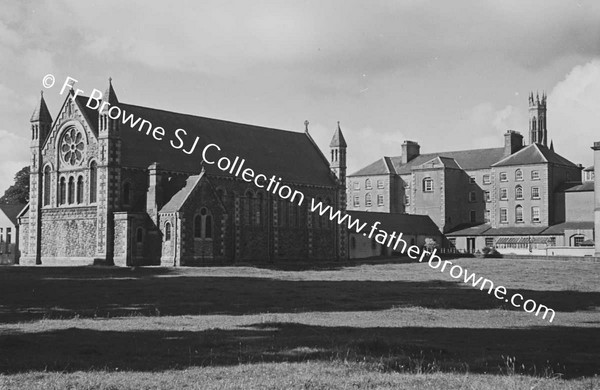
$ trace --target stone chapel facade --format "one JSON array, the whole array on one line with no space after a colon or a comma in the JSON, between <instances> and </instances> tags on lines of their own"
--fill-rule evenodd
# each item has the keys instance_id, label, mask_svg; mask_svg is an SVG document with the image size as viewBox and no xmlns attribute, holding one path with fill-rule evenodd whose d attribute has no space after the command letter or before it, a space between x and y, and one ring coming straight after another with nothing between
<instances>
[{"instance_id":1,"label":"stone chapel facade","mask_svg":"<svg viewBox=\"0 0 600 390\"><path fill-rule=\"evenodd\" d=\"M314 198L342 211L346 210L346 144L338 124L330 146L331 158L325 157L308 133L308 122L305 132L291 132L176 113L120 103L111 83L103 97L111 105L170 130L184 128L202 144L216 143L231 156L244 157L248 165L265 174L280 177L282 182L307 196L302 205L294 204L241 179L223 172L212 165L203 164L201 154L187 155L173 148L166 142L153 139L120 121L111 119L106 111L93 110L86 105L88 98L70 93L66 98L54 121L42 96L31 118L30 202L19 216L20 232L21 264L74 265L101 263L125 266L140 265L159 265L168 266L331 259L345 259L347 255L347 231L326 218L310 212L310 198Z\"/></svg>"}]
</instances>

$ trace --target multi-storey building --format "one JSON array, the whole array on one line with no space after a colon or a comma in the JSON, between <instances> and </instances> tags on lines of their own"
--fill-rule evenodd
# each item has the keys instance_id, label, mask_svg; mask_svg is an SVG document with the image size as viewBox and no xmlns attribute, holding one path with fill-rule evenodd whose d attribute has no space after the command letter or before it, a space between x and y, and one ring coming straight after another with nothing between
<instances>
[{"instance_id":1,"label":"multi-storey building","mask_svg":"<svg viewBox=\"0 0 600 390\"><path fill-rule=\"evenodd\" d=\"M565 231L569 226L560 224L567 221L568 215L565 211L564 184L579 180L582 168L569 161L555 152L552 144L548 147L548 135L546 119L546 95L539 96L529 95L529 145L524 145L522 133L509 129L504 135L504 147L420 154L420 146L415 142L407 141L403 144L401 157L384 157L348 176L348 206L349 210L396 212L429 215L448 239L447 245L463 250L472 251L488 246L495 246L501 249L527 249L545 247L549 245L568 245L570 241L565 239Z\"/></svg>"}]
</instances>

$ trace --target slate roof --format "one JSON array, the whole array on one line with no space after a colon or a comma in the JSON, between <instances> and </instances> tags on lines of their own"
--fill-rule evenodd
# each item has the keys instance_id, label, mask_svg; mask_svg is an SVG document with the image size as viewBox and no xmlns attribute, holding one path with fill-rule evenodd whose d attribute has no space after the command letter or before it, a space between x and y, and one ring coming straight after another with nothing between
<instances>
[{"instance_id":1,"label":"slate roof","mask_svg":"<svg viewBox=\"0 0 600 390\"><path fill-rule=\"evenodd\" d=\"M52 123L52 118L43 97L43 92L42 90L39 103L34 110L30 119L31 122L38 121Z\"/></svg>"},{"instance_id":2,"label":"slate roof","mask_svg":"<svg viewBox=\"0 0 600 390\"><path fill-rule=\"evenodd\" d=\"M572 167L576 167L578 166L560 155L541 144L535 143L525 147L517 152L492 165L495 167L504 166L534 164L549 163Z\"/></svg>"},{"instance_id":3,"label":"slate roof","mask_svg":"<svg viewBox=\"0 0 600 390\"><path fill-rule=\"evenodd\" d=\"M14 225L17 225L17 218L22 209L27 205L23 204L0 204L0 209L8 218Z\"/></svg>"},{"instance_id":4,"label":"slate roof","mask_svg":"<svg viewBox=\"0 0 600 390\"><path fill-rule=\"evenodd\" d=\"M587 181L589 182L579 183L564 183L564 184L559 191L570 192L593 192L594 190L594 182L591 182Z\"/></svg>"},{"instance_id":5,"label":"slate roof","mask_svg":"<svg viewBox=\"0 0 600 390\"><path fill-rule=\"evenodd\" d=\"M189 196L200 180L203 174L198 175L193 175L188 177L185 184L182 189L175 193L173 197L161 208L160 213L170 213L179 211Z\"/></svg>"},{"instance_id":6,"label":"slate roof","mask_svg":"<svg viewBox=\"0 0 600 390\"><path fill-rule=\"evenodd\" d=\"M550 226L544 232L544 234L564 234L564 230L579 230L577 229L586 230L594 230L594 221L568 221L570 222L565 222Z\"/></svg>"},{"instance_id":7,"label":"slate roof","mask_svg":"<svg viewBox=\"0 0 600 390\"><path fill-rule=\"evenodd\" d=\"M436 225L429 216L409 214L357 211L348 211L347 213L353 218L361 221L361 223L367 222L369 227L377 221L381 223L378 228L382 229L389 233L393 231L398 233L427 235L441 235L441 233Z\"/></svg>"},{"instance_id":8,"label":"slate roof","mask_svg":"<svg viewBox=\"0 0 600 390\"><path fill-rule=\"evenodd\" d=\"M202 117L119 103L124 112L149 121L155 126L163 127L167 134L164 139L159 141L135 129L125 128L121 130L122 144L122 165L146 168L155 161L159 162L162 169L184 172L198 173L201 168L202 157L201 152L206 145L213 143L220 147L221 151L211 150L212 157L226 156L232 161L237 157L246 160L244 167L252 168L256 174L260 173L270 176L281 177L283 182L288 182L327 186L336 185L330 170L328 161L305 133L280 130ZM189 151L198 136L198 143L194 153L188 155L172 147L168 139L178 140L173 135L178 128L185 129L188 134L184 140L185 144L184 149ZM221 171L215 164L205 164L207 174L231 177L229 173Z\"/></svg>"},{"instance_id":9,"label":"slate roof","mask_svg":"<svg viewBox=\"0 0 600 390\"><path fill-rule=\"evenodd\" d=\"M491 148L444 152L421 154L405 164L402 164L402 156L386 157L380 159L357 171L349 176L361 176L383 174L387 173L386 168L385 159L389 159L393 166L393 171L398 174L402 175L411 173L412 168L423 164L435 158L440 157L452 159L464 170L473 170L489 168L493 164L501 160L504 156L504 147L500 148Z\"/></svg>"},{"instance_id":10,"label":"slate roof","mask_svg":"<svg viewBox=\"0 0 600 390\"><path fill-rule=\"evenodd\" d=\"M121 161L123 166L145 168L154 162L159 162L161 169L196 174L200 172L202 159L201 152L206 145L212 143L217 144L222 150L211 150L214 157L226 156L232 161L238 156L246 161L243 168L252 168L256 174L263 173L269 178L273 175L282 178L282 182L325 186L331 187L336 185L334 177L331 173L327 159L306 133L275 129L173 112L118 102L118 106L122 109L126 117L133 113L134 120L139 117L152 123L153 128L159 126L165 129L166 136L160 141L144 133L137 130L121 124ZM89 97L77 96L76 99L94 132L98 134L98 111L85 106ZM172 147L170 142L179 143L174 134L180 128L187 130L187 136L182 136L185 143L183 149L190 150L198 136L198 143L193 153L189 155ZM204 164L207 174L223 176L231 176L214 165ZM340 142L345 142L339 128Z\"/></svg>"},{"instance_id":11,"label":"slate roof","mask_svg":"<svg viewBox=\"0 0 600 390\"><path fill-rule=\"evenodd\" d=\"M82 96L78 96L74 99L83 113L94 134L98 135L98 117L99 115L98 110L91 109L86 105L89 98Z\"/></svg>"},{"instance_id":12,"label":"slate roof","mask_svg":"<svg viewBox=\"0 0 600 390\"><path fill-rule=\"evenodd\" d=\"M332 147L347 147L347 145L343 135L338 121L337 129L335 131L332 139L329 146Z\"/></svg>"},{"instance_id":13,"label":"slate roof","mask_svg":"<svg viewBox=\"0 0 600 390\"><path fill-rule=\"evenodd\" d=\"M446 233L446 236L451 236L458 235L456 236L469 235L481 235L488 230L491 229L491 225L489 223L486 223L478 225L472 226L474 225L463 224L453 228L450 232Z\"/></svg>"}]
</instances>

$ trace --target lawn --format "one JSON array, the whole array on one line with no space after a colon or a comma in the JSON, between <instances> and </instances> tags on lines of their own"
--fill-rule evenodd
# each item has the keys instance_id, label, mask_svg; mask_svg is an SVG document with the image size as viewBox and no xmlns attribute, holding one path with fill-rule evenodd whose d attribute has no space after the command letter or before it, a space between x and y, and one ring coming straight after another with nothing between
<instances>
[{"instance_id":1,"label":"lawn","mask_svg":"<svg viewBox=\"0 0 600 390\"><path fill-rule=\"evenodd\" d=\"M252 267L166 268L56 267L2 267L0 276L0 388L224 388L328 388L487 389L556 388L589 389L600 388L600 263L495 259L459 259L454 262L504 287L556 310L553 323L523 311L420 263L348 264L309 269L281 269Z\"/></svg>"}]
</instances>

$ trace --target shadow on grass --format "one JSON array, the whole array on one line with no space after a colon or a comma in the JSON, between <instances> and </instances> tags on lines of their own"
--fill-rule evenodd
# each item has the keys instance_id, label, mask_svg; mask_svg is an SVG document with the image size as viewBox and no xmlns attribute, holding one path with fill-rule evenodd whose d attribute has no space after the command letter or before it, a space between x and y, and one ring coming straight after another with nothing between
<instances>
[{"instance_id":1,"label":"shadow on grass","mask_svg":"<svg viewBox=\"0 0 600 390\"><path fill-rule=\"evenodd\" d=\"M377 311L400 307L421 307L435 309L457 309L488 310L492 309L521 310L484 292L458 282L434 281L342 281L286 280L256 277L191 276L180 271L161 268L126 269L112 268L92 268L15 269L0 274L0 323L11 323L45 318L108 317L135 315L183 315L280 313L346 311ZM532 299L557 311L569 312L591 310L600 305L600 292L511 290L508 294L521 293L525 299Z\"/></svg>"},{"instance_id":2,"label":"shadow on grass","mask_svg":"<svg viewBox=\"0 0 600 390\"><path fill-rule=\"evenodd\" d=\"M176 331L101 331L71 328L63 330L26 334L0 335L0 371L5 373L24 372L33 370L68 371L103 369L114 370L155 371L196 366L223 366L244 363L321 360L328 361L334 359L377 363L382 370L406 372L432 372L521 373L528 375L549 375L562 374L568 378L599 374L600 344L596 329L568 327L548 327L524 329L407 328L366 328L310 326L297 324L263 323L236 330ZM506 357L516 358L515 367L507 367Z\"/></svg>"}]
</instances>

